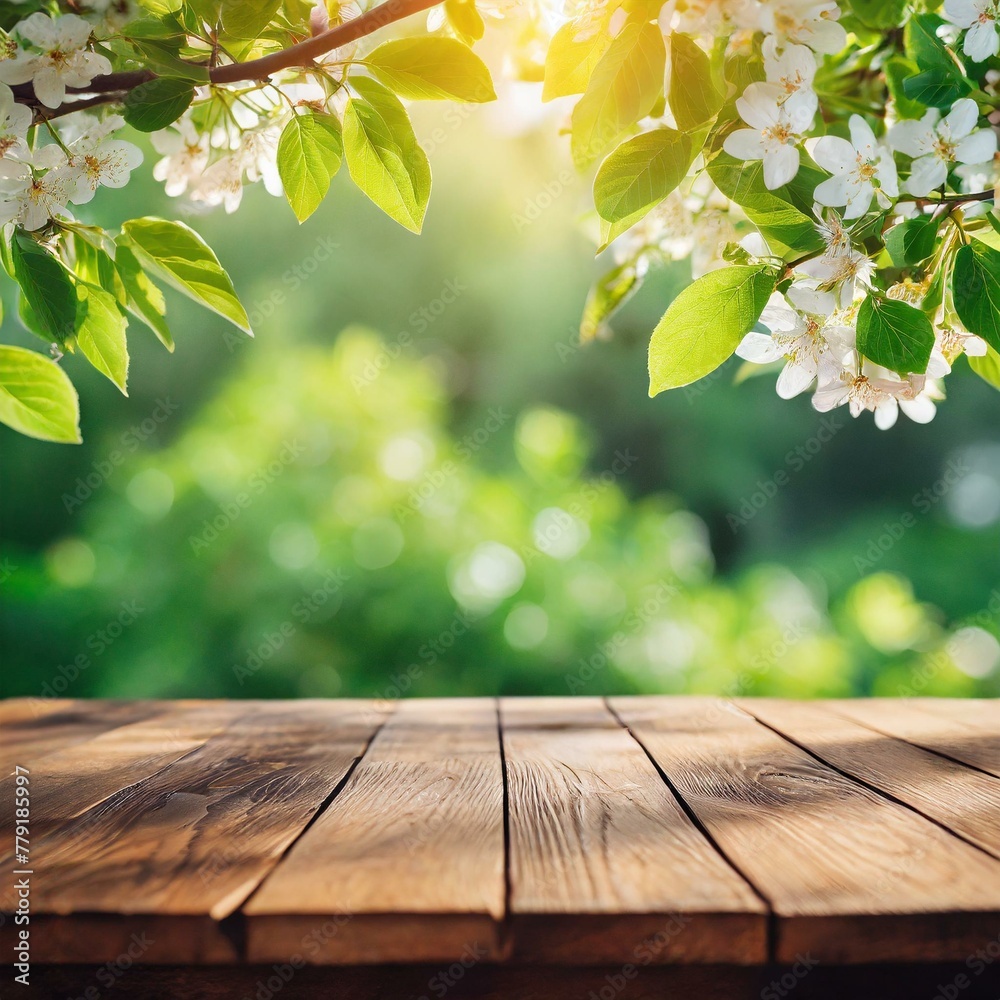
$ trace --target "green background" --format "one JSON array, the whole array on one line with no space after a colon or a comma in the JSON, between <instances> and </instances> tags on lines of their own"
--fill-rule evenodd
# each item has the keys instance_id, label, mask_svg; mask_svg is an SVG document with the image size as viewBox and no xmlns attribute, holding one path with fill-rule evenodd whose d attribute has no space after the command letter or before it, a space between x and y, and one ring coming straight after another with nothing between
<instances>
[{"instance_id":1,"label":"green background","mask_svg":"<svg viewBox=\"0 0 1000 1000\"><path fill-rule=\"evenodd\" d=\"M143 213L183 217L204 234L234 279L258 333L253 342L179 297L168 303L178 348L171 358L144 327L132 327L129 399L74 356L64 362L81 391L83 447L48 446L0 429L2 444L2 695L255 697L662 691L813 695L1000 694L1000 396L960 363L934 423L878 432L869 417L814 413L806 396L783 403L768 376L732 386L737 361L696 386L649 400L644 361L649 332L690 274L682 263L658 270L615 321L615 339L579 348L575 335L587 287L602 268L583 233L587 183L573 176L552 119L537 129L512 128L509 111L433 105L416 115L436 178L425 233L414 237L380 215L342 176L317 214L300 228L286 204L251 188L239 213L184 216L149 177L153 154L124 193L102 191L87 212L122 219ZM45 350L19 327L6 287L4 340Z\"/></svg>"}]
</instances>

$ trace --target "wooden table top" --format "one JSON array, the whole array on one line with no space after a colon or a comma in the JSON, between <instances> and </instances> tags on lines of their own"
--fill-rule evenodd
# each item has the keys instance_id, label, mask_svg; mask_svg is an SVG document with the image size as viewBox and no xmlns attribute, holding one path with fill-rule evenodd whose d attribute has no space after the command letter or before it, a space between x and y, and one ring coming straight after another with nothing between
<instances>
[{"instance_id":1,"label":"wooden table top","mask_svg":"<svg viewBox=\"0 0 1000 1000\"><path fill-rule=\"evenodd\" d=\"M137 960L146 963L306 963L333 965L467 961L514 964L794 963L804 954L821 963L961 962L1000 936L1000 702L932 699L809 702L697 697L610 698L232 702L126 702L13 699L0 704L3 823L0 911L17 909L12 870L29 869L33 962L99 964L145 944ZM9 825L17 768L28 774L28 863L16 859ZM13 944L14 922L8 916L0 930L6 955Z\"/></svg>"}]
</instances>

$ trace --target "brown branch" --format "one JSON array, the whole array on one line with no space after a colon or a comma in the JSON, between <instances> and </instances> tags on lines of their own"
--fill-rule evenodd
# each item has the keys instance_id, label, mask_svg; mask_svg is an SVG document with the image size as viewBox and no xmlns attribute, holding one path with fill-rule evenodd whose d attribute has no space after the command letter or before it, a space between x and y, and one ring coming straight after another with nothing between
<instances>
[{"instance_id":1,"label":"brown branch","mask_svg":"<svg viewBox=\"0 0 1000 1000\"><path fill-rule=\"evenodd\" d=\"M442 0L386 0L382 4L355 18L285 49L254 60L213 67L209 71L210 83L217 84L264 80L283 69L308 66L321 56L370 34L394 22L437 5ZM85 87L69 89L72 93L106 95L103 101L94 101L91 105L120 100L121 94L155 78L156 74L148 69L115 73L96 77ZM37 103L31 84L22 84L12 88L17 99L23 103ZM60 115L81 107L78 103L64 111L63 106L54 110Z\"/></svg>"},{"instance_id":2,"label":"brown branch","mask_svg":"<svg viewBox=\"0 0 1000 1000\"><path fill-rule=\"evenodd\" d=\"M908 199L904 196L899 199L905 201L909 200L920 207L935 205L961 204L976 201L992 201L995 197L995 188L989 190L965 194L943 195L939 198L918 198Z\"/></svg>"}]
</instances>

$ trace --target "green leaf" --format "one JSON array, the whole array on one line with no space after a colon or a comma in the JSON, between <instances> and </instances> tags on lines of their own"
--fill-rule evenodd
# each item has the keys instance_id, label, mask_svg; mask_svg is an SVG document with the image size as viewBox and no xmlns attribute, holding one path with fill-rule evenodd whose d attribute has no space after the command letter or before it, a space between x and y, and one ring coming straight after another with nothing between
<instances>
[{"instance_id":1,"label":"green leaf","mask_svg":"<svg viewBox=\"0 0 1000 1000\"><path fill-rule=\"evenodd\" d=\"M281 0L223 0L221 11L222 26L226 34L236 39L247 40L255 40L271 22L281 5Z\"/></svg>"},{"instance_id":2,"label":"green leaf","mask_svg":"<svg viewBox=\"0 0 1000 1000\"><path fill-rule=\"evenodd\" d=\"M21 433L34 438L61 443L80 443L78 398L75 389L63 369L50 359L35 352L3 344L0 348L0 421Z\"/></svg>"},{"instance_id":3,"label":"green leaf","mask_svg":"<svg viewBox=\"0 0 1000 1000\"><path fill-rule=\"evenodd\" d=\"M796 255L821 249L824 243L816 229L815 219L809 213L812 200L812 192L824 175L814 166L804 161L793 183L770 192L764 185L762 161L740 161L721 151L708 163L708 173L722 192L742 207L749 220L753 223L776 252L781 252L782 247L796 251Z\"/></svg>"},{"instance_id":4,"label":"green leaf","mask_svg":"<svg viewBox=\"0 0 1000 1000\"><path fill-rule=\"evenodd\" d=\"M188 81L165 77L159 77L140 85L127 94L123 103L123 115L127 123L140 132L153 132L165 128L177 120L190 105L194 96L194 86Z\"/></svg>"},{"instance_id":5,"label":"green leaf","mask_svg":"<svg viewBox=\"0 0 1000 1000\"><path fill-rule=\"evenodd\" d=\"M649 349L650 395L692 383L713 371L732 355L743 337L757 322L776 284L775 271L764 265L734 265L709 272L692 283L677 296L654 330Z\"/></svg>"},{"instance_id":6,"label":"green leaf","mask_svg":"<svg viewBox=\"0 0 1000 1000\"><path fill-rule=\"evenodd\" d=\"M588 295L584 310L580 328L580 338L582 343L588 343L597 337L610 317L638 288L641 283L633 263L625 263L611 270L595 282Z\"/></svg>"},{"instance_id":7,"label":"green leaf","mask_svg":"<svg viewBox=\"0 0 1000 1000\"><path fill-rule=\"evenodd\" d=\"M382 44L365 58L365 64L374 75L399 96L415 100L451 100L474 103L484 103L497 99L487 65L468 46L453 38L433 36L417 36L391 40Z\"/></svg>"},{"instance_id":8,"label":"green leaf","mask_svg":"<svg viewBox=\"0 0 1000 1000\"><path fill-rule=\"evenodd\" d=\"M640 219L675 189L684 178L694 157L693 144L689 136L669 128L662 128L643 133L623 143L608 156L599 169L594 184L595 206L601 218L610 226L603 240L605 245Z\"/></svg>"},{"instance_id":9,"label":"green leaf","mask_svg":"<svg viewBox=\"0 0 1000 1000\"><path fill-rule=\"evenodd\" d=\"M971 367L978 375L995 388L1000 389L1000 354L991 347L987 347L987 355L979 357L966 356Z\"/></svg>"},{"instance_id":10,"label":"green leaf","mask_svg":"<svg viewBox=\"0 0 1000 1000\"><path fill-rule=\"evenodd\" d=\"M1000 253L979 240L973 239L970 244L960 248L956 255L953 269L952 290L956 312L967 330L983 338L995 350L1000 351Z\"/></svg>"},{"instance_id":11,"label":"green leaf","mask_svg":"<svg viewBox=\"0 0 1000 1000\"><path fill-rule=\"evenodd\" d=\"M81 351L94 367L108 378L127 396L126 388L129 359L126 341L126 317L112 294L95 285L81 283L77 285L78 307L78 326L76 341Z\"/></svg>"},{"instance_id":12,"label":"green leaf","mask_svg":"<svg viewBox=\"0 0 1000 1000\"><path fill-rule=\"evenodd\" d=\"M582 93L586 90L595 69L611 42L609 35L603 31L597 31L580 41L576 37L580 30L579 25L572 21L560 27L552 37L546 56L542 100L547 102L559 97Z\"/></svg>"},{"instance_id":13,"label":"green leaf","mask_svg":"<svg viewBox=\"0 0 1000 1000\"><path fill-rule=\"evenodd\" d=\"M922 373L926 371L935 340L933 327L928 316L918 309L900 300L881 299L869 294L859 309L857 324L857 346L862 355L875 363L903 376Z\"/></svg>"},{"instance_id":14,"label":"green leaf","mask_svg":"<svg viewBox=\"0 0 1000 1000\"><path fill-rule=\"evenodd\" d=\"M941 109L949 109L954 102L967 95L971 89L971 84L961 76L942 68L933 68L907 78L903 82L903 93L909 100L926 106Z\"/></svg>"},{"instance_id":15,"label":"green leaf","mask_svg":"<svg viewBox=\"0 0 1000 1000\"><path fill-rule=\"evenodd\" d=\"M185 295L226 319L252 337L252 333L246 313L237 296L231 280L214 253L197 233L182 223L151 217L145 217L124 223L118 245L125 246L158 277Z\"/></svg>"},{"instance_id":16,"label":"green leaf","mask_svg":"<svg viewBox=\"0 0 1000 1000\"><path fill-rule=\"evenodd\" d=\"M662 92L666 54L663 37L658 27L651 23L637 23L633 21L627 24L614 39L596 66L586 91L574 109L571 122L571 148L574 161L579 168L584 168L613 146L631 126L650 112Z\"/></svg>"},{"instance_id":17,"label":"green leaf","mask_svg":"<svg viewBox=\"0 0 1000 1000\"><path fill-rule=\"evenodd\" d=\"M328 191L332 178L340 168L343 152L343 145L339 121L333 115L313 113L295 114L283 129L277 148L277 165L287 199L300 224L315 211Z\"/></svg>"},{"instance_id":18,"label":"green leaf","mask_svg":"<svg viewBox=\"0 0 1000 1000\"><path fill-rule=\"evenodd\" d=\"M906 56L922 70L941 68L951 71L959 71L959 67L955 59L937 33L937 29L946 23L937 14L923 13L912 16L907 22L904 28L904 48Z\"/></svg>"},{"instance_id":19,"label":"green leaf","mask_svg":"<svg viewBox=\"0 0 1000 1000\"><path fill-rule=\"evenodd\" d=\"M709 57L690 36L675 32L671 37L669 103L678 127L685 131L691 131L708 122L718 113L724 103L724 95L715 87Z\"/></svg>"},{"instance_id":20,"label":"green leaf","mask_svg":"<svg viewBox=\"0 0 1000 1000\"><path fill-rule=\"evenodd\" d=\"M929 216L917 216L894 226L886 235L884 242L895 266L900 268L917 265L931 255L935 248L938 226L938 221Z\"/></svg>"},{"instance_id":21,"label":"green leaf","mask_svg":"<svg viewBox=\"0 0 1000 1000\"><path fill-rule=\"evenodd\" d=\"M862 23L871 28L882 30L896 28L903 21L903 17L908 5L908 0L849 0L850 8Z\"/></svg>"},{"instance_id":22,"label":"green leaf","mask_svg":"<svg viewBox=\"0 0 1000 1000\"><path fill-rule=\"evenodd\" d=\"M125 306L131 314L148 326L171 353L174 349L173 337L165 320L166 304L162 293L146 274L136 256L126 244L118 244L114 261L115 267L126 294Z\"/></svg>"},{"instance_id":23,"label":"green leaf","mask_svg":"<svg viewBox=\"0 0 1000 1000\"><path fill-rule=\"evenodd\" d=\"M22 232L16 231L11 246L12 267L26 303L42 334L62 344L73 334L76 324L77 300L71 276L62 262L37 241Z\"/></svg>"},{"instance_id":24,"label":"green leaf","mask_svg":"<svg viewBox=\"0 0 1000 1000\"><path fill-rule=\"evenodd\" d=\"M405 109L395 96L375 81L365 78L351 80L363 99L351 98L344 113L344 142L346 158L351 177L360 189L383 211L406 228L416 233L420 233L431 189L431 172L426 156L417 141Z\"/></svg>"},{"instance_id":25,"label":"green leaf","mask_svg":"<svg viewBox=\"0 0 1000 1000\"><path fill-rule=\"evenodd\" d=\"M444 7L445 14L449 24L456 33L469 43L480 40L484 36L485 28L483 20L476 7L475 0L445 0Z\"/></svg>"},{"instance_id":26,"label":"green leaf","mask_svg":"<svg viewBox=\"0 0 1000 1000\"><path fill-rule=\"evenodd\" d=\"M920 119L926 111L926 107L918 101L912 100L906 96L905 89L906 80L917 75L919 71L915 63L905 57L897 55L889 58L884 65L887 87L894 103L898 116L903 119Z\"/></svg>"}]
</instances>

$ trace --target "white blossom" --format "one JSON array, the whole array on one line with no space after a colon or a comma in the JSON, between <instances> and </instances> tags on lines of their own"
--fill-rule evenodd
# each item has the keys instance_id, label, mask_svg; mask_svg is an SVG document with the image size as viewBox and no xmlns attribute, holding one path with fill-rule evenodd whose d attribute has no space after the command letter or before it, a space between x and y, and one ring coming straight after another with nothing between
<instances>
[{"instance_id":1,"label":"white blossom","mask_svg":"<svg viewBox=\"0 0 1000 1000\"><path fill-rule=\"evenodd\" d=\"M835 136L824 136L817 141L813 153L816 163L834 175L816 186L814 195L816 202L823 206L845 207L844 219L856 219L864 215L870 207L872 198L876 197L881 208L886 209L899 194L896 168L891 151L878 143L870 127L862 117L855 114L849 120L851 141Z\"/></svg>"},{"instance_id":2,"label":"white blossom","mask_svg":"<svg viewBox=\"0 0 1000 1000\"><path fill-rule=\"evenodd\" d=\"M912 195L920 198L945 183L949 172L955 164L984 164L991 161L997 150L997 137L991 128L976 129L979 119L978 107L974 99L964 98L956 102L947 116L941 119L937 109L930 109L920 121L900 121L889 130L889 141L894 149L914 157L906 190Z\"/></svg>"},{"instance_id":3,"label":"white blossom","mask_svg":"<svg viewBox=\"0 0 1000 1000\"><path fill-rule=\"evenodd\" d=\"M29 149L26 139L28 130L32 122L32 114L29 108L22 104L16 103L12 91L4 84L0 84L0 157L25 158L29 156Z\"/></svg>"},{"instance_id":4,"label":"white blossom","mask_svg":"<svg viewBox=\"0 0 1000 1000\"><path fill-rule=\"evenodd\" d=\"M967 29L963 43L963 52L975 62L981 62L997 54L1000 49L1000 36L997 29L997 21L1000 16L996 0L944 0L944 16L960 28Z\"/></svg>"},{"instance_id":5,"label":"white blossom","mask_svg":"<svg viewBox=\"0 0 1000 1000\"><path fill-rule=\"evenodd\" d=\"M830 211L825 222L821 222L817 227L826 244L826 250L819 256L797 265L796 271L815 280L821 289L838 292L838 301L841 308L847 308L853 302L857 286L869 287L876 268L873 260L866 254L854 248L849 235L837 213Z\"/></svg>"},{"instance_id":6,"label":"white blossom","mask_svg":"<svg viewBox=\"0 0 1000 1000\"><path fill-rule=\"evenodd\" d=\"M132 170L142 164L143 154L138 147L127 141L111 138L111 134L125 125L124 119L118 115L112 115L89 130L69 146L69 157L64 159L75 182L69 200L75 204L84 204L91 201L98 187L122 188L127 184ZM53 145L46 149L59 149Z\"/></svg>"},{"instance_id":7,"label":"white blossom","mask_svg":"<svg viewBox=\"0 0 1000 1000\"><path fill-rule=\"evenodd\" d=\"M817 2L813 0L765 0L760 7L760 26L765 34L774 36L780 46L792 44L802 44L819 53L832 54L842 50L848 38L845 29L838 22L841 13L838 4L832 0Z\"/></svg>"},{"instance_id":8,"label":"white blossom","mask_svg":"<svg viewBox=\"0 0 1000 1000\"><path fill-rule=\"evenodd\" d=\"M913 382L899 379L892 372L866 361L859 367L856 357L845 362L836 377L816 390L812 398L813 407L820 412L827 412L846 403L853 418L868 410L873 413L876 426L885 431L895 425L901 407L909 417L919 423L925 423L934 417L935 407L931 396L923 394L927 384L921 381Z\"/></svg>"},{"instance_id":9,"label":"white blossom","mask_svg":"<svg viewBox=\"0 0 1000 1000\"><path fill-rule=\"evenodd\" d=\"M153 147L163 157L154 165L153 175L156 180L163 182L166 195L174 197L181 195L198 181L207 167L210 149L208 136L198 133L191 119L181 118L173 127L153 133L150 137Z\"/></svg>"},{"instance_id":10,"label":"white blossom","mask_svg":"<svg viewBox=\"0 0 1000 1000\"><path fill-rule=\"evenodd\" d=\"M813 112L805 105L778 105L765 84L751 83L736 103L737 109L745 122L751 127L734 131L725 138L724 149L728 154L742 160L762 160L764 181L767 188L773 190L791 181L797 173L800 165L800 155L797 147L804 133L812 124Z\"/></svg>"},{"instance_id":11,"label":"white blossom","mask_svg":"<svg viewBox=\"0 0 1000 1000\"><path fill-rule=\"evenodd\" d=\"M803 45L789 45L779 52L777 41L774 36L768 36L763 42L763 53L767 93L772 94L776 104L788 106L789 110L801 106L803 115L808 115L810 123L817 109L818 100L812 86L816 70L816 60L811 50Z\"/></svg>"},{"instance_id":12,"label":"white blossom","mask_svg":"<svg viewBox=\"0 0 1000 1000\"><path fill-rule=\"evenodd\" d=\"M77 180L72 169L67 165L58 166L39 174L34 172L30 164L9 160L0 160L0 224L14 223L32 231L43 228L53 217L67 215L66 206L75 187Z\"/></svg>"},{"instance_id":13,"label":"white blossom","mask_svg":"<svg viewBox=\"0 0 1000 1000\"><path fill-rule=\"evenodd\" d=\"M784 359L786 363L778 378L776 388L779 396L787 400L803 392L818 378L831 377L839 371L844 357L854 347L855 335L854 329L835 316L836 300L833 295L800 285L793 285L784 296L778 293L773 294L761 316L761 323L771 331L770 335L754 332L748 333L735 351L738 356L753 363L768 364Z\"/></svg>"},{"instance_id":14,"label":"white blossom","mask_svg":"<svg viewBox=\"0 0 1000 1000\"><path fill-rule=\"evenodd\" d=\"M52 18L42 12L35 12L17 24L12 31L22 45L13 59L0 61L0 81L10 84L32 83L35 94L40 102L50 108L57 108L64 102L67 87L84 87L95 77L111 72L111 62L103 55L86 49L93 28L87 20L74 14L68 14Z\"/></svg>"}]
</instances>

